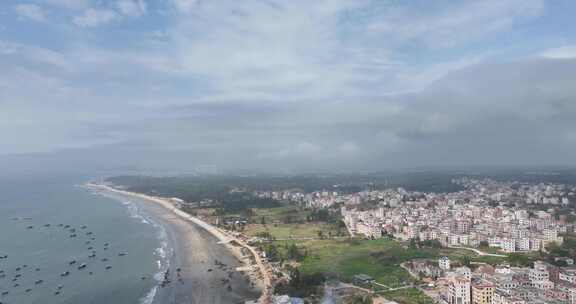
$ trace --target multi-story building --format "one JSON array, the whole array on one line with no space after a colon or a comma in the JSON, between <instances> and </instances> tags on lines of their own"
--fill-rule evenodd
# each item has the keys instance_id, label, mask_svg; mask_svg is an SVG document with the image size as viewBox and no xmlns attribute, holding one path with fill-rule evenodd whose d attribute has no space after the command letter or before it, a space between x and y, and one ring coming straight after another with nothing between
<instances>
[{"instance_id":1,"label":"multi-story building","mask_svg":"<svg viewBox=\"0 0 576 304\"><path fill-rule=\"evenodd\" d=\"M516 239L504 238L502 238L500 243L501 248L506 252L515 252L516 250Z\"/></svg>"},{"instance_id":2,"label":"multi-story building","mask_svg":"<svg viewBox=\"0 0 576 304\"><path fill-rule=\"evenodd\" d=\"M526 237L524 237L517 240L516 246L519 251L529 251L530 249L530 239Z\"/></svg>"},{"instance_id":3,"label":"multi-story building","mask_svg":"<svg viewBox=\"0 0 576 304\"><path fill-rule=\"evenodd\" d=\"M490 282L482 280L482 281L478 280L472 282L471 290L472 296L472 304L491 304L495 289L494 284Z\"/></svg>"},{"instance_id":4,"label":"multi-story building","mask_svg":"<svg viewBox=\"0 0 576 304\"><path fill-rule=\"evenodd\" d=\"M532 286L539 289L550 289L554 287L554 283L550 281L548 268L546 264L542 262L536 261L533 268L529 270L529 279Z\"/></svg>"},{"instance_id":5,"label":"multi-story building","mask_svg":"<svg viewBox=\"0 0 576 304\"><path fill-rule=\"evenodd\" d=\"M471 304L471 291L470 280L466 279L467 278L461 276L457 276L452 279L449 286L448 291L447 299L449 304Z\"/></svg>"},{"instance_id":6,"label":"multi-story building","mask_svg":"<svg viewBox=\"0 0 576 304\"><path fill-rule=\"evenodd\" d=\"M450 270L451 264L450 260L448 257L444 256L439 259L438 264L439 268L445 271L446 271Z\"/></svg>"}]
</instances>

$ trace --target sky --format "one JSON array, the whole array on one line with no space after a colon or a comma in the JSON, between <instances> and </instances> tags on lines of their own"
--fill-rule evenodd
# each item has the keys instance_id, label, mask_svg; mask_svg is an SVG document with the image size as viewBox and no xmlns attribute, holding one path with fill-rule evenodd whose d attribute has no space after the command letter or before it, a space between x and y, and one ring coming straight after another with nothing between
<instances>
[{"instance_id":1,"label":"sky","mask_svg":"<svg viewBox=\"0 0 576 304\"><path fill-rule=\"evenodd\" d=\"M571 0L313 0L3 0L0 4L0 166L17 168L21 166L161 169L187 171L202 168L280 172L382 170L390 168L481 166L574 166L576 159L576 78L576 2Z\"/></svg>"}]
</instances>

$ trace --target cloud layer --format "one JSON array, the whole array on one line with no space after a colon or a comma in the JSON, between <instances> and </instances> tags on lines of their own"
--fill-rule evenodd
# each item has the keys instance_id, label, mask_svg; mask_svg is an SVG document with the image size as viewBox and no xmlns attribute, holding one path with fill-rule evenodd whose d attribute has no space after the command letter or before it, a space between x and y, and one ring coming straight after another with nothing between
<instances>
[{"instance_id":1,"label":"cloud layer","mask_svg":"<svg viewBox=\"0 0 576 304\"><path fill-rule=\"evenodd\" d=\"M208 164L226 169L297 170L347 170L426 166L571 164L576 160L571 152L576 148L575 91L576 51L567 25L574 24L567 11L575 6L569 1L521 0L453 1L371 1L367 0L275 1L176 0L164 1L129 0L94 1L32 0L25 3L1 4L6 15L11 14L0 34L0 120L1 154L49 154L71 159L70 154L87 161L105 158L142 167L192 168Z\"/></svg>"}]
</instances>

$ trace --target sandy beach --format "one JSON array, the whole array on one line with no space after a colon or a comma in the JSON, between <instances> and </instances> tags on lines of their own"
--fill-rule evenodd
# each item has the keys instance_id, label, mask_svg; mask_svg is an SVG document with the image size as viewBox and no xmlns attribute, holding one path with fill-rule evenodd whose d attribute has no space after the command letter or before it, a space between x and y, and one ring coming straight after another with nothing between
<instances>
[{"instance_id":1,"label":"sandy beach","mask_svg":"<svg viewBox=\"0 0 576 304\"><path fill-rule=\"evenodd\" d=\"M170 259L170 270L168 278L171 282L158 289L153 303L164 304L211 304L243 303L247 300L256 300L260 295L260 290L251 286L251 282L245 274L235 269L243 266L237 255L221 242L226 238L211 229L211 233L202 227L202 222L191 221L187 216L178 214L174 207L165 201L151 199L147 197L115 191L98 186L88 185L91 189L101 192L123 197L131 201L137 200L140 208L156 222L162 225L166 232L168 240L173 249Z\"/></svg>"}]
</instances>

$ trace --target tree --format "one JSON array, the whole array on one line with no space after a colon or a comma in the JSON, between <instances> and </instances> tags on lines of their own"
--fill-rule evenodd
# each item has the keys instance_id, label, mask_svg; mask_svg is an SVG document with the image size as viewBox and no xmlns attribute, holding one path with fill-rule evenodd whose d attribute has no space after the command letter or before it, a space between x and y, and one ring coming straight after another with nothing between
<instances>
[{"instance_id":1,"label":"tree","mask_svg":"<svg viewBox=\"0 0 576 304\"><path fill-rule=\"evenodd\" d=\"M314 211L313 209L310 215L310 219L314 221L320 221L327 222L331 219L329 211L326 209L315 209Z\"/></svg>"},{"instance_id":2,"label":"tree","mask_svg":"<svg viewBox=\"0 0 576 304\"><path fill-rule=\"evenodd\" d=\"M264 216L262 216L261 219L261 223L262 225L266 225L266 221Z\"/></svg>"},{"instance_id":3,"label":"tree","mask_svg":"<svg viewBox=\"0 0 576 304\"><path fill-rule=\"evenodd\" d=\"M303 254L302 254L297 246L293 243L291 245L287 247L286 255L288 259L299 261L303 258Z\"/></svg>"},{"instance_id":4,"label":"tree","mask_svg":"<svg viewBox=\"0 0 576 304\"><path fill-rule=\"evenodd\" d=\"M270 243L266 249L266 254L269 260L272 261L277 261L279 258L279 253L277 248L276 245Z\"/></svg>"},{"instance_id":5,"label":"tree","mask_svg":"<svg viewBox=\"0 0 576 304\"><path fill-rule=\"evenodd\" d=\"M466 255L464 256L463 256L462 260L462 264L465 266L469 267L471 264L471 260L470 256Z\"/></svg>"},{"instance_id":6,"label":"tree","mask_svg":"<svg viewBox=\"0 0 576 304\"><path fill-rule=\"evenodd\" d=\"M508 255L508 262L513 266L526 267L531 265L532 263L531 259L527 256L523 254L519 253L512 253Z\"/></svg>"},{"instance_id":7,"label":"tree","mask_svg":"<svg viewBox=\"0 0 576 304\"><path fill-rule=\"evenodd\" d=\"M294 297L307 297L311 295L316 294L320 290L319 286L320 286L324 283L326 279L323 274L319 273L309 274L301 274L297 267L293 267L287 264L287 269L290 277L289 282L281 282L276 286L275 291L281 294L287 294Z\"/></svg>"},{"instance_id":8,"label":"tree","mask_svg":"<svg viewBox=\"0 0 576 304\"><path fill-rule=\"evenodd\" d=\"M557 243L553 242L546 246L546 250L550 253L550 255L558 257L559 256L565 256L569 254L568 250L565 249L558 245Z\"/></svg>"}]
</instances>

